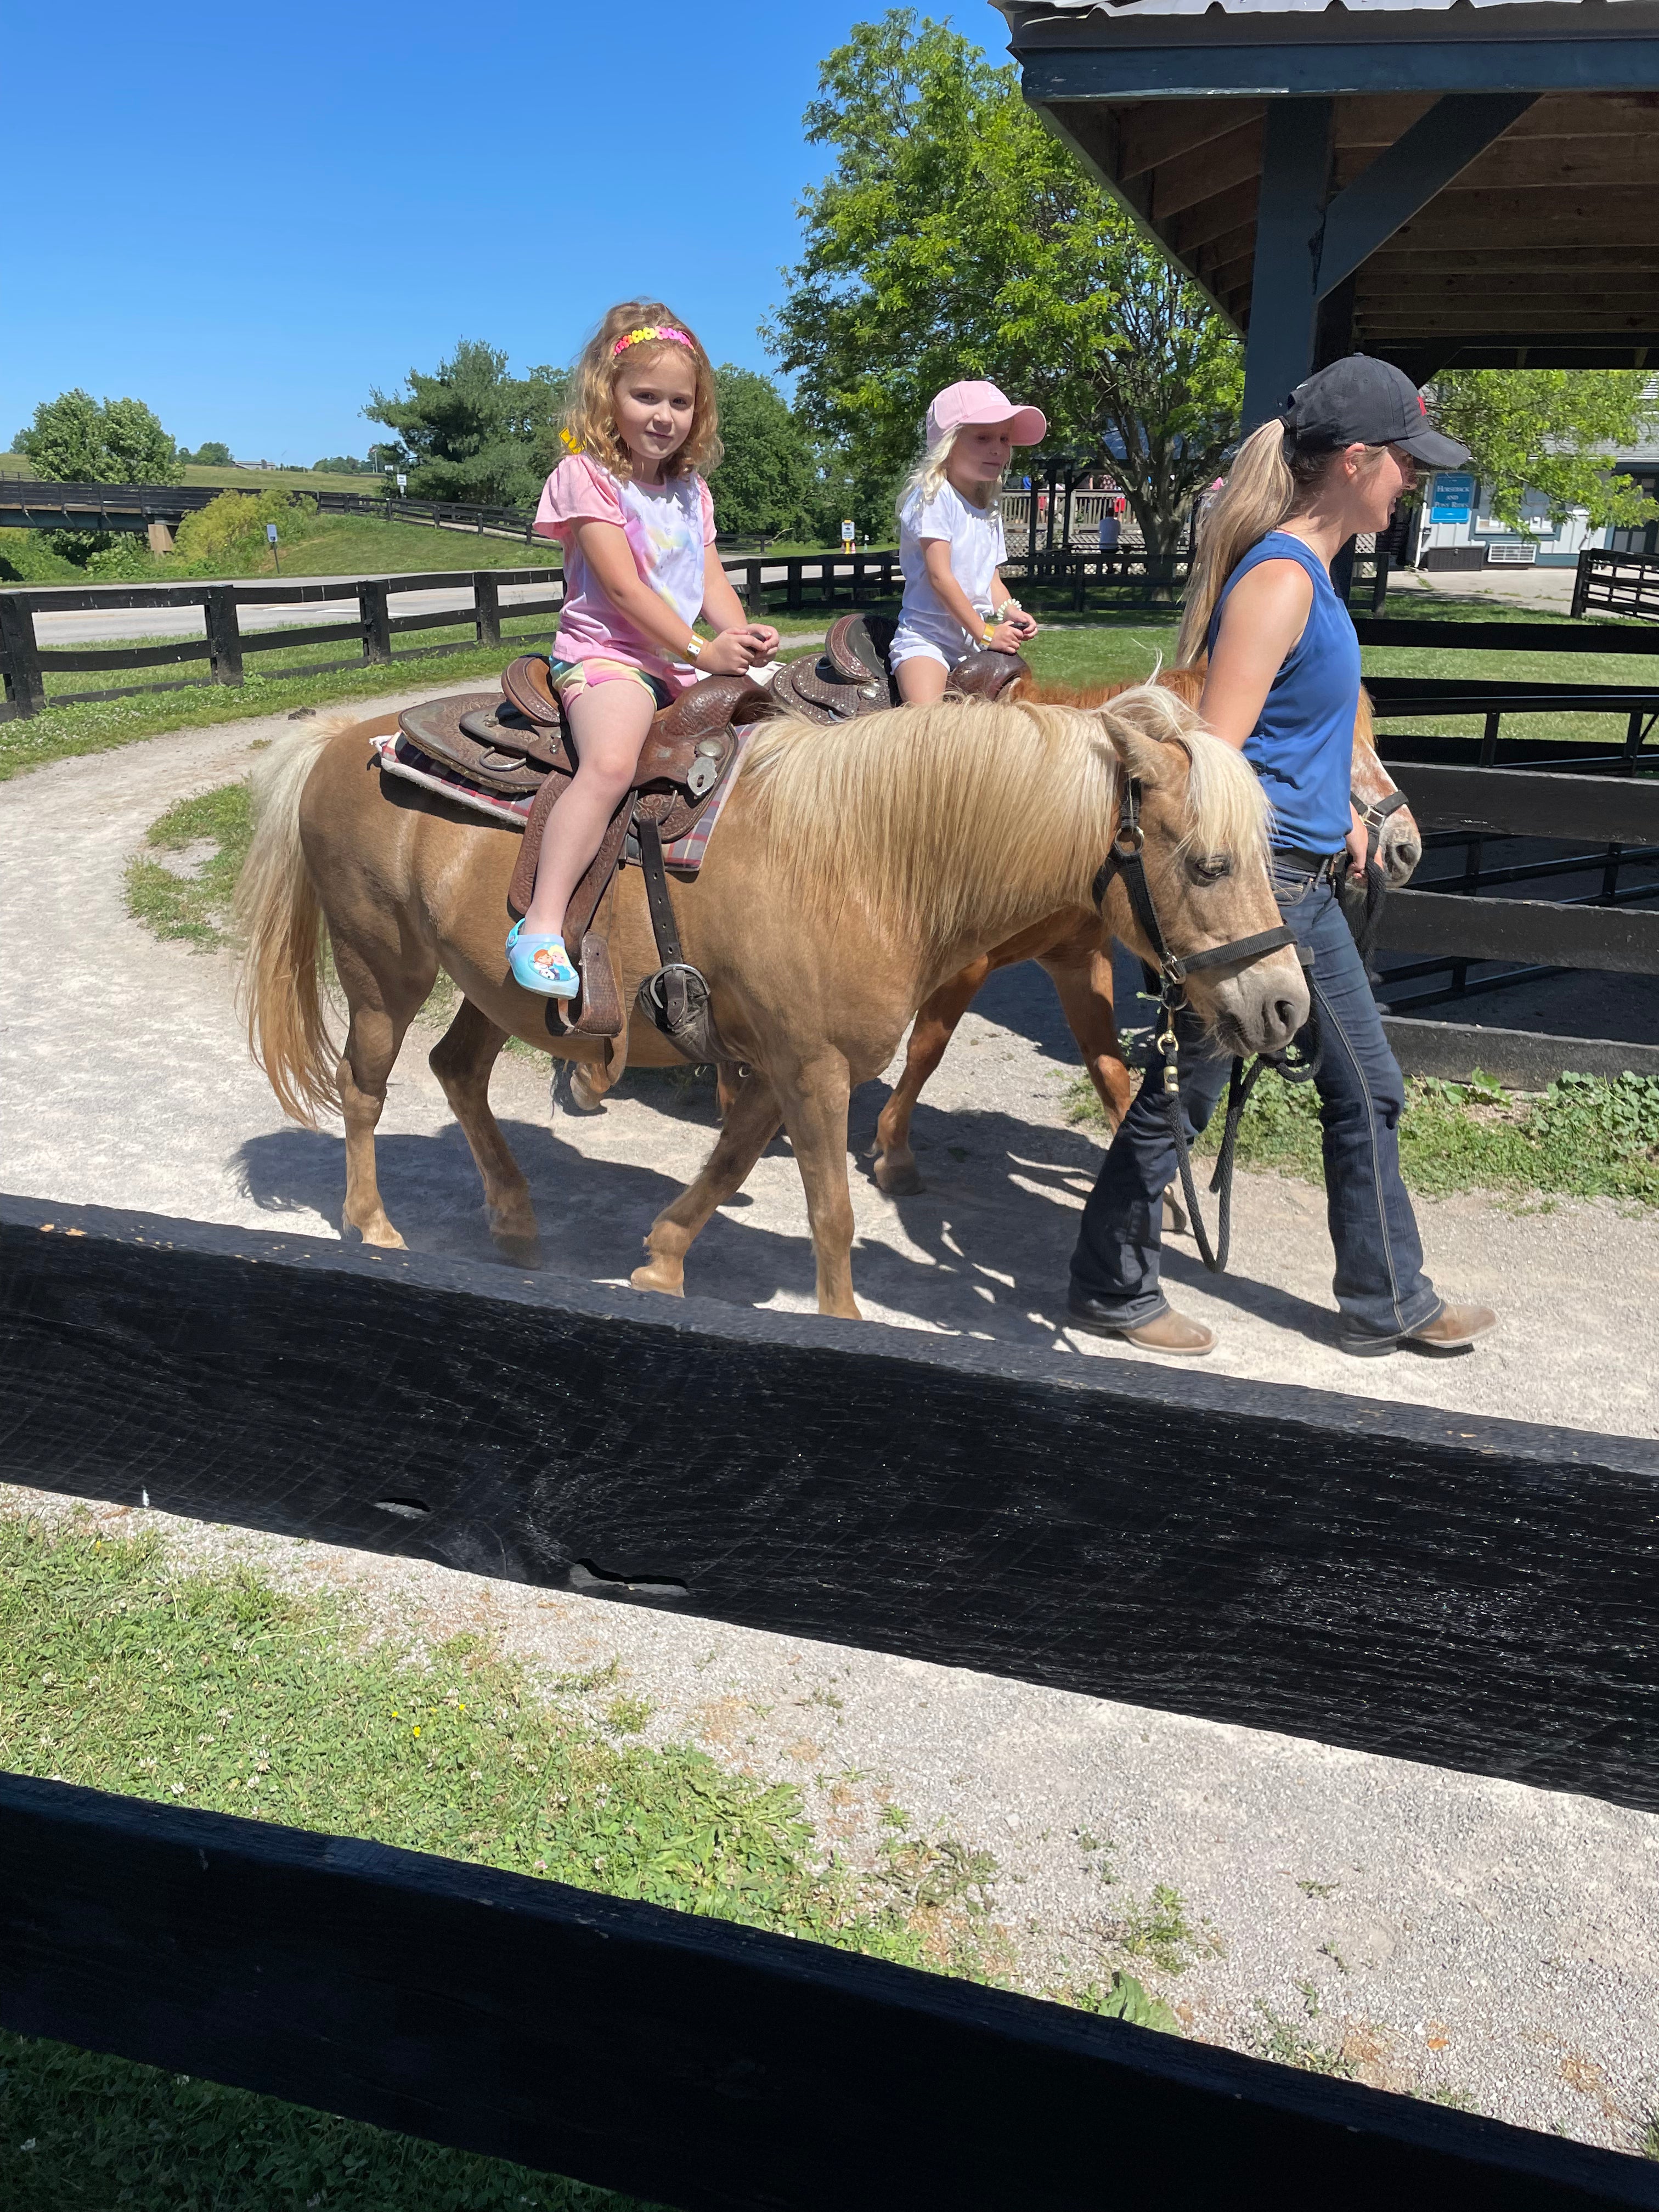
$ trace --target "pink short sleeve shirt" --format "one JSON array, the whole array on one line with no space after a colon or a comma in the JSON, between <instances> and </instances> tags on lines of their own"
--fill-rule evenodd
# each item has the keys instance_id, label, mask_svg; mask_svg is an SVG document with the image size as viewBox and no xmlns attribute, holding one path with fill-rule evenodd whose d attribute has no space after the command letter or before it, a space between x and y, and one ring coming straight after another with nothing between
<instances>
[{"instance_id":1,"label":"pink short sleeve shirt","mask_svg":"<svg viewBox=\"0 0 1659 2212\"><path fill-rule=\"evenodd\" d=\"M554 652L563 660L605 659L638 667L679 691L696 679L690 667L671 660L657 641L645 636L609 599L581 553L576 526L586 520L608 523L623 529L640 576L690 625L702 605L706 548L715 542L712 499L702 478L691 471L653 488L618 478L583 454L561 462L544 487L533 527L536 534L559 541L564 551L565 595Z\"/></svg>"}]
</instances>

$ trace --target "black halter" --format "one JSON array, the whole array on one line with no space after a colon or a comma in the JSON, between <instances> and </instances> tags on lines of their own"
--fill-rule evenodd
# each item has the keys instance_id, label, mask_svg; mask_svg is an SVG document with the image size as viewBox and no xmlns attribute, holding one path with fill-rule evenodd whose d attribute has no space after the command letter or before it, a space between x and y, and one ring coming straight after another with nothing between
<instances>
[{"instance_id":1,"label":"black halter","mask_svg":"<svg viewBox=\"0 0 1659 2212\"><path fill-rule=\"evenodd\" d=\"M1246 1073L1242 1057L1233 1058L1223 1140L1210 1189L1220 1196L1217 1245L1212 1248L1202 1221L1180 1100L1179 1048L1174 1018L1184 1001L1184 983L1188 975L1213 966L1245 964L1294 942L1293 933L1284 925L1184 957L1171 954L1158 920L1145 870L1139 784L1127 777L1118 824L1109 852L1095 877L1091 893L1099 908L1114 875L1121 875L1133 915L1155 957L1160 1019L1157 1042L1163 1062L1163 1091L1191 1224L1203 1263L1211 1273L1224 1273L1230 1245L1232 1164L1239 1123L1251 1090L1265 1066L1272 1066L1290 1082L1307 1082L1317 1070L1320 1048L1310 969L1312 955L1298 947L1298 956L1309 981L1310 1013L1306 1047L1296 1060L1285 1054L1260 1054Z\"/></svg>"}]
</instances>

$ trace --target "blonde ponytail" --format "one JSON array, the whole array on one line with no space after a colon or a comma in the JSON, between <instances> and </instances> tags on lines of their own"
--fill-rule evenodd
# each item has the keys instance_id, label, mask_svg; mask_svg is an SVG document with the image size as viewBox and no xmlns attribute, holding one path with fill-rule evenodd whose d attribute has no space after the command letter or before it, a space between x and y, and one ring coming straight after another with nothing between
<instances>
[{"instance_id":1,"label":"blonde ponytail","mask_svg":"<svg viewBox=\"0 0 1659 2212\"><path fill-rule=\"evenodd\" d=\"M1276 417L1259 427L1241 446L1225 481L1200 526L1195 557L1187 592L1176 653L1177 666L1192 667L1206 653L1209 625L1222 592L1238 562L1265 536L1279 526L1328 469L1333 457L1328 452L1285 454L1285 432Z\"/></svg>"},{"instance_id":2,"label":"blonde ponytail","mask_svg":"<svg viewBox=\"0 0 1659 2212\"><path fill-rule=\"evenodd\" d=\"M919 493L924 507L937 499L947 478L947 463L963 426L957 425L936 444L927 450L905 480L896 503L896 512L901 518L913 495ZM988 505L988 512L994 511L999 502L994 495Z\"/></svg>"}]
</instances>

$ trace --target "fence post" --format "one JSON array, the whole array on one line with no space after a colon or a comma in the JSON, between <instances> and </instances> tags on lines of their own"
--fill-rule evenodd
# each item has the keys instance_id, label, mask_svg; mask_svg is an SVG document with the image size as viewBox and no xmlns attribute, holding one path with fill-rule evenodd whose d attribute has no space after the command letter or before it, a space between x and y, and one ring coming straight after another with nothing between
<instances>
[{"instance_id":1,"label":"fence post","mask_svg":"<svg viewBox=\"0 0 1659 2212\"><path fill-rule=\"evenodd\" d=\"M1370 611L1373 618L1383 615L1392 557L1388 551L1379 547L1376 553Z\"/></svg>"},{"instance_id":2,"label":"fence post","mask_svg":"<svg viewBox=\"0 0 1659 2212\"><path fill-rule=\"evenodd\" d=\"M802 575L804 564L800 556L793 556L786 561L786 609L791 612L799 611L802 605Z\"/></svg>"},{"instance_id":3,"label":"fence post","mask_svg":"<svg viewBox=\"0 0 1659 2212\"><path fill-rule=\"evenodd\" d=\"M368 579L359 581L357 592L362 619L364 659L368 663L389 663L392 658L387 580L381 579Z\"/></svg>"},{"instance_id":4,"label":"fence post","mask_svg":"<svg viewBox=\"0 0 1659 2212\"><path fill-rule=\"evenodd\" d=\"M1588 548L1579 554L1577 565L1574 591L1571 608L1571 619L1582 619L1586 612L1592 553Z\"/></svg>"},{"instance_id":5,"label":"fence post","mask_svg":"<svg viewBox=\"0 0 1659 2212\"><path fill-rule=\"evenodd\" d=\"M1081 613L1085 609L1085 603L1087 556L1068 553L1068 557L1073 562L1073 607L1074 611Z\"/></svg>"},{"instance_id":6,"label":"fence post","mask_svg":"<svg viewBox=\"0 0 1659 2212\"><path fill-rule=\"evenodd\" d=\"M477 572L472 577L475 601L475 628L477 642L482 645L499 646L501 641L499 585L494 572Z\"/></svg>"},{"instance_id":7,"label":"fence post","mask_svg":"<svg viewBox=\"0 0 1659 2212\"><path fill-rule=\"evenodd\" d=\"M234 587L226 584L210 587L204 599L204 625L213 679L218 684L240 687L244 680L242 650Z\"/></svg>"},{"instance_id":8,"label":"fence post","mask_svg":"<svg viewBox=\"0 0 1659 2212\"><path fill-rule=\"evenodd\" d=\"M3 659L6 690L21 717L33 716L43 710L46 703L32 609L26 600L9 592L0 592L0 658Z\"/></svg>"}]
</instances>

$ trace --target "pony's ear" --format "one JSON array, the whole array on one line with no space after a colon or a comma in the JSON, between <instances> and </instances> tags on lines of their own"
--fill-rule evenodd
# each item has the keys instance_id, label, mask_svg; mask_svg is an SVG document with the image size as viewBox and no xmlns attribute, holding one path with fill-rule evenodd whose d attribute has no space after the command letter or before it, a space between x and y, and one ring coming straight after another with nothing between
<instances>
[{"instance_id":1,"label":"pony's ear","mask_svg":"<svg viewBox=\"0 0 1659 2212\"><path fill-rule=\"evenodd\" d=\"M1097 717L1107 740L1124 770L1146 787L1154 787L1169 779L1173 765L1170 746L1136 726L1135 722L1109 710L1102 710Z\"/></svg>"}]
</instances>

